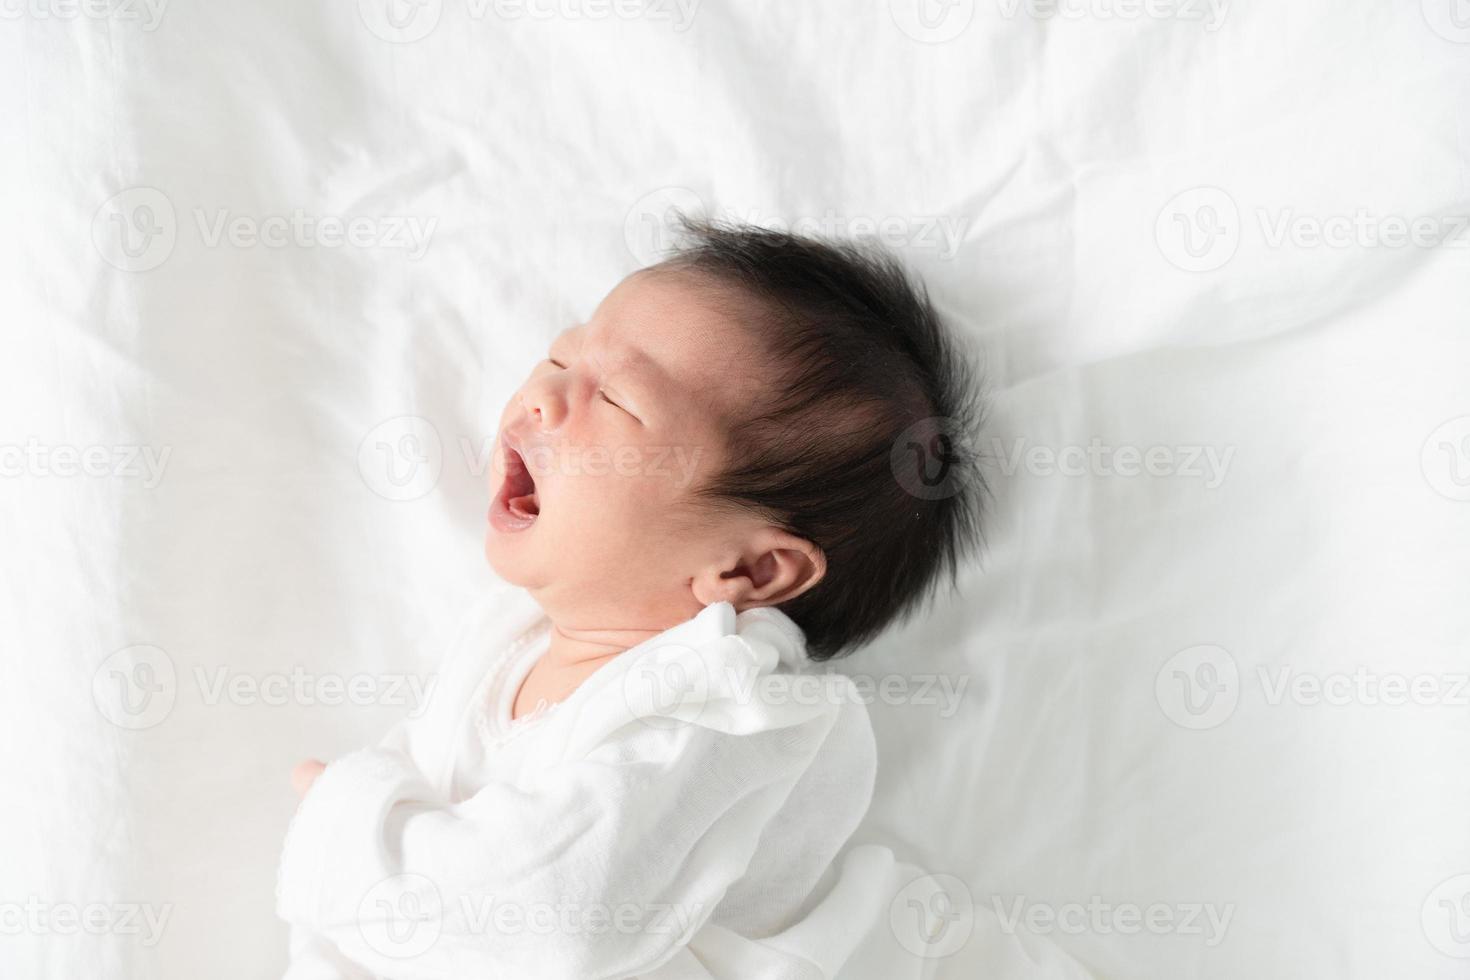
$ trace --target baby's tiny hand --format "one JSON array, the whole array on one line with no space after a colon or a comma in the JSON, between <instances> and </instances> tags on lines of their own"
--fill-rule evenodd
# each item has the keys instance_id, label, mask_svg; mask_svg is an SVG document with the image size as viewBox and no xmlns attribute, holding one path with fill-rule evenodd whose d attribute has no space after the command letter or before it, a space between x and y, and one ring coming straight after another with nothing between
<instances>
[{"instance_id":1,"label":"baby's tiny hand","mask_svg":"<svg viewBox=\"0 0 1470 980\"><path fill-rule=\"evenodd\" d=\"M317 759L310 759L299 763L292 771L292 784L299 797L303 797L311 787L314 782L326 768L326 764Z\"/></svg>"}]
</instances>

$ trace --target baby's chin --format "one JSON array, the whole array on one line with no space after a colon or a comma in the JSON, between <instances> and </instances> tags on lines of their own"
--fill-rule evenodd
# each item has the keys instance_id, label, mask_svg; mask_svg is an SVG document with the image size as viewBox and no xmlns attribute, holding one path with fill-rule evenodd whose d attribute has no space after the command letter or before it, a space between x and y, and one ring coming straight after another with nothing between
<instances>
[{"instance_id":1,"label":"baby's chin","mask_svg":"<svg viewBox=\"0 0 1470 980\"><path fill-rule=\"evenodd\" d=\"M568 570L581 568L585 558L577 549L566 544L566 535L558 533L561 529L554 527L540 528L539 523L524 530L508 533L487 526L483 544L483 555L497 578L509 584L535 592L569 579Z\"/></svg>"},{"instance_id":2,"label":"baby's chin","mask_svg":"<svg viewBox=\"0 0 1470 980\"><path fill-rule=\"evenodd\" d=\"M489 565L498 578L513 585L529 587L532 577L528 565L532 556L527 554L529 542L524 535L508 536L490 526L486 531L483 547L483 552Z\"/></svg>"}]
</instances>

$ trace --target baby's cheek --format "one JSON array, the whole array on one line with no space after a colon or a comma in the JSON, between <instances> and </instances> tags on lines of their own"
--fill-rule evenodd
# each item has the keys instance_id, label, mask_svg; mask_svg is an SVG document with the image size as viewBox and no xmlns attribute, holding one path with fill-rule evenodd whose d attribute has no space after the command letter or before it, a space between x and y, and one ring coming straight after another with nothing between
<instances>
[{"instance_id":1,"label":"baby's cheek","mask_svg":"<svg viewBox=\"0 0 1470 980\"><path fill-rule=\"evenodd\" d=\"M636 510L637 498L628 480L606 473L579 472L566 475L559 479L554 498L549 495L546 510L553 506L551 500L564 503L574 522L584 526L589 531L597 531L599 523L612 523L624 520L624 516Z\"/></svg>"},{"instance_id":2,"label":"baby's cheek","mask_svg":"<svg viewBox=\"0 0 1470 980\"><path fill-rule=\"evenodd\" d=\"M596 481L596 487L591 487L593 504L611 534L621 533L626 536L646 538L649 532L658 525L669 504L658 485L643 478L620 475L609 475Z\"/></svg>"}]
</instances>

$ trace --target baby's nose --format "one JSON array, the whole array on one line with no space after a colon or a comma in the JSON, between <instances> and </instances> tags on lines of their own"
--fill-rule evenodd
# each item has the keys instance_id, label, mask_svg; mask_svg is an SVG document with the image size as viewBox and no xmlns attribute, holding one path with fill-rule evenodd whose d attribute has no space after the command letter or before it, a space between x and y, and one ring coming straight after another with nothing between
<instances>
[{"instance_id":1,"label":"baby's nose","mask_svg":"<svg viewBox=\"0 0 1470 980\"><path fill-rule=\"evenodd\" d=\"M520 399L522 407L535 425L542 428L554 428L560 424L563 413L557 394L543 387L523 392Z\"/></svg>"}]
</instances>

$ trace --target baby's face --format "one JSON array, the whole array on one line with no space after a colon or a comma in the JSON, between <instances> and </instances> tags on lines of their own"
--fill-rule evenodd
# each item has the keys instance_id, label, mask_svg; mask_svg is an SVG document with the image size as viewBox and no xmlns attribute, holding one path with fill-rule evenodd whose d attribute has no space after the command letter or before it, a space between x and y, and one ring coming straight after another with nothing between
<instances>
[{"instance_id":1,"label":"baby's face","mask_svg":"<svg viewBox=\"0 0 1470 980\"><path fill-rule=\"evenodd\" d=\"M528 589L561 626L651 628L683 620L701 607L690 592L689 578L735 546L746 522L696 505L693 491L726 463L725 426L762 390L746 332L716 305L709 289L679 275L661 271L636 274L611 291L587 323L564 330L503 410L494 460L485 554L499 577Z\"/></svg>"}]
</instances>

